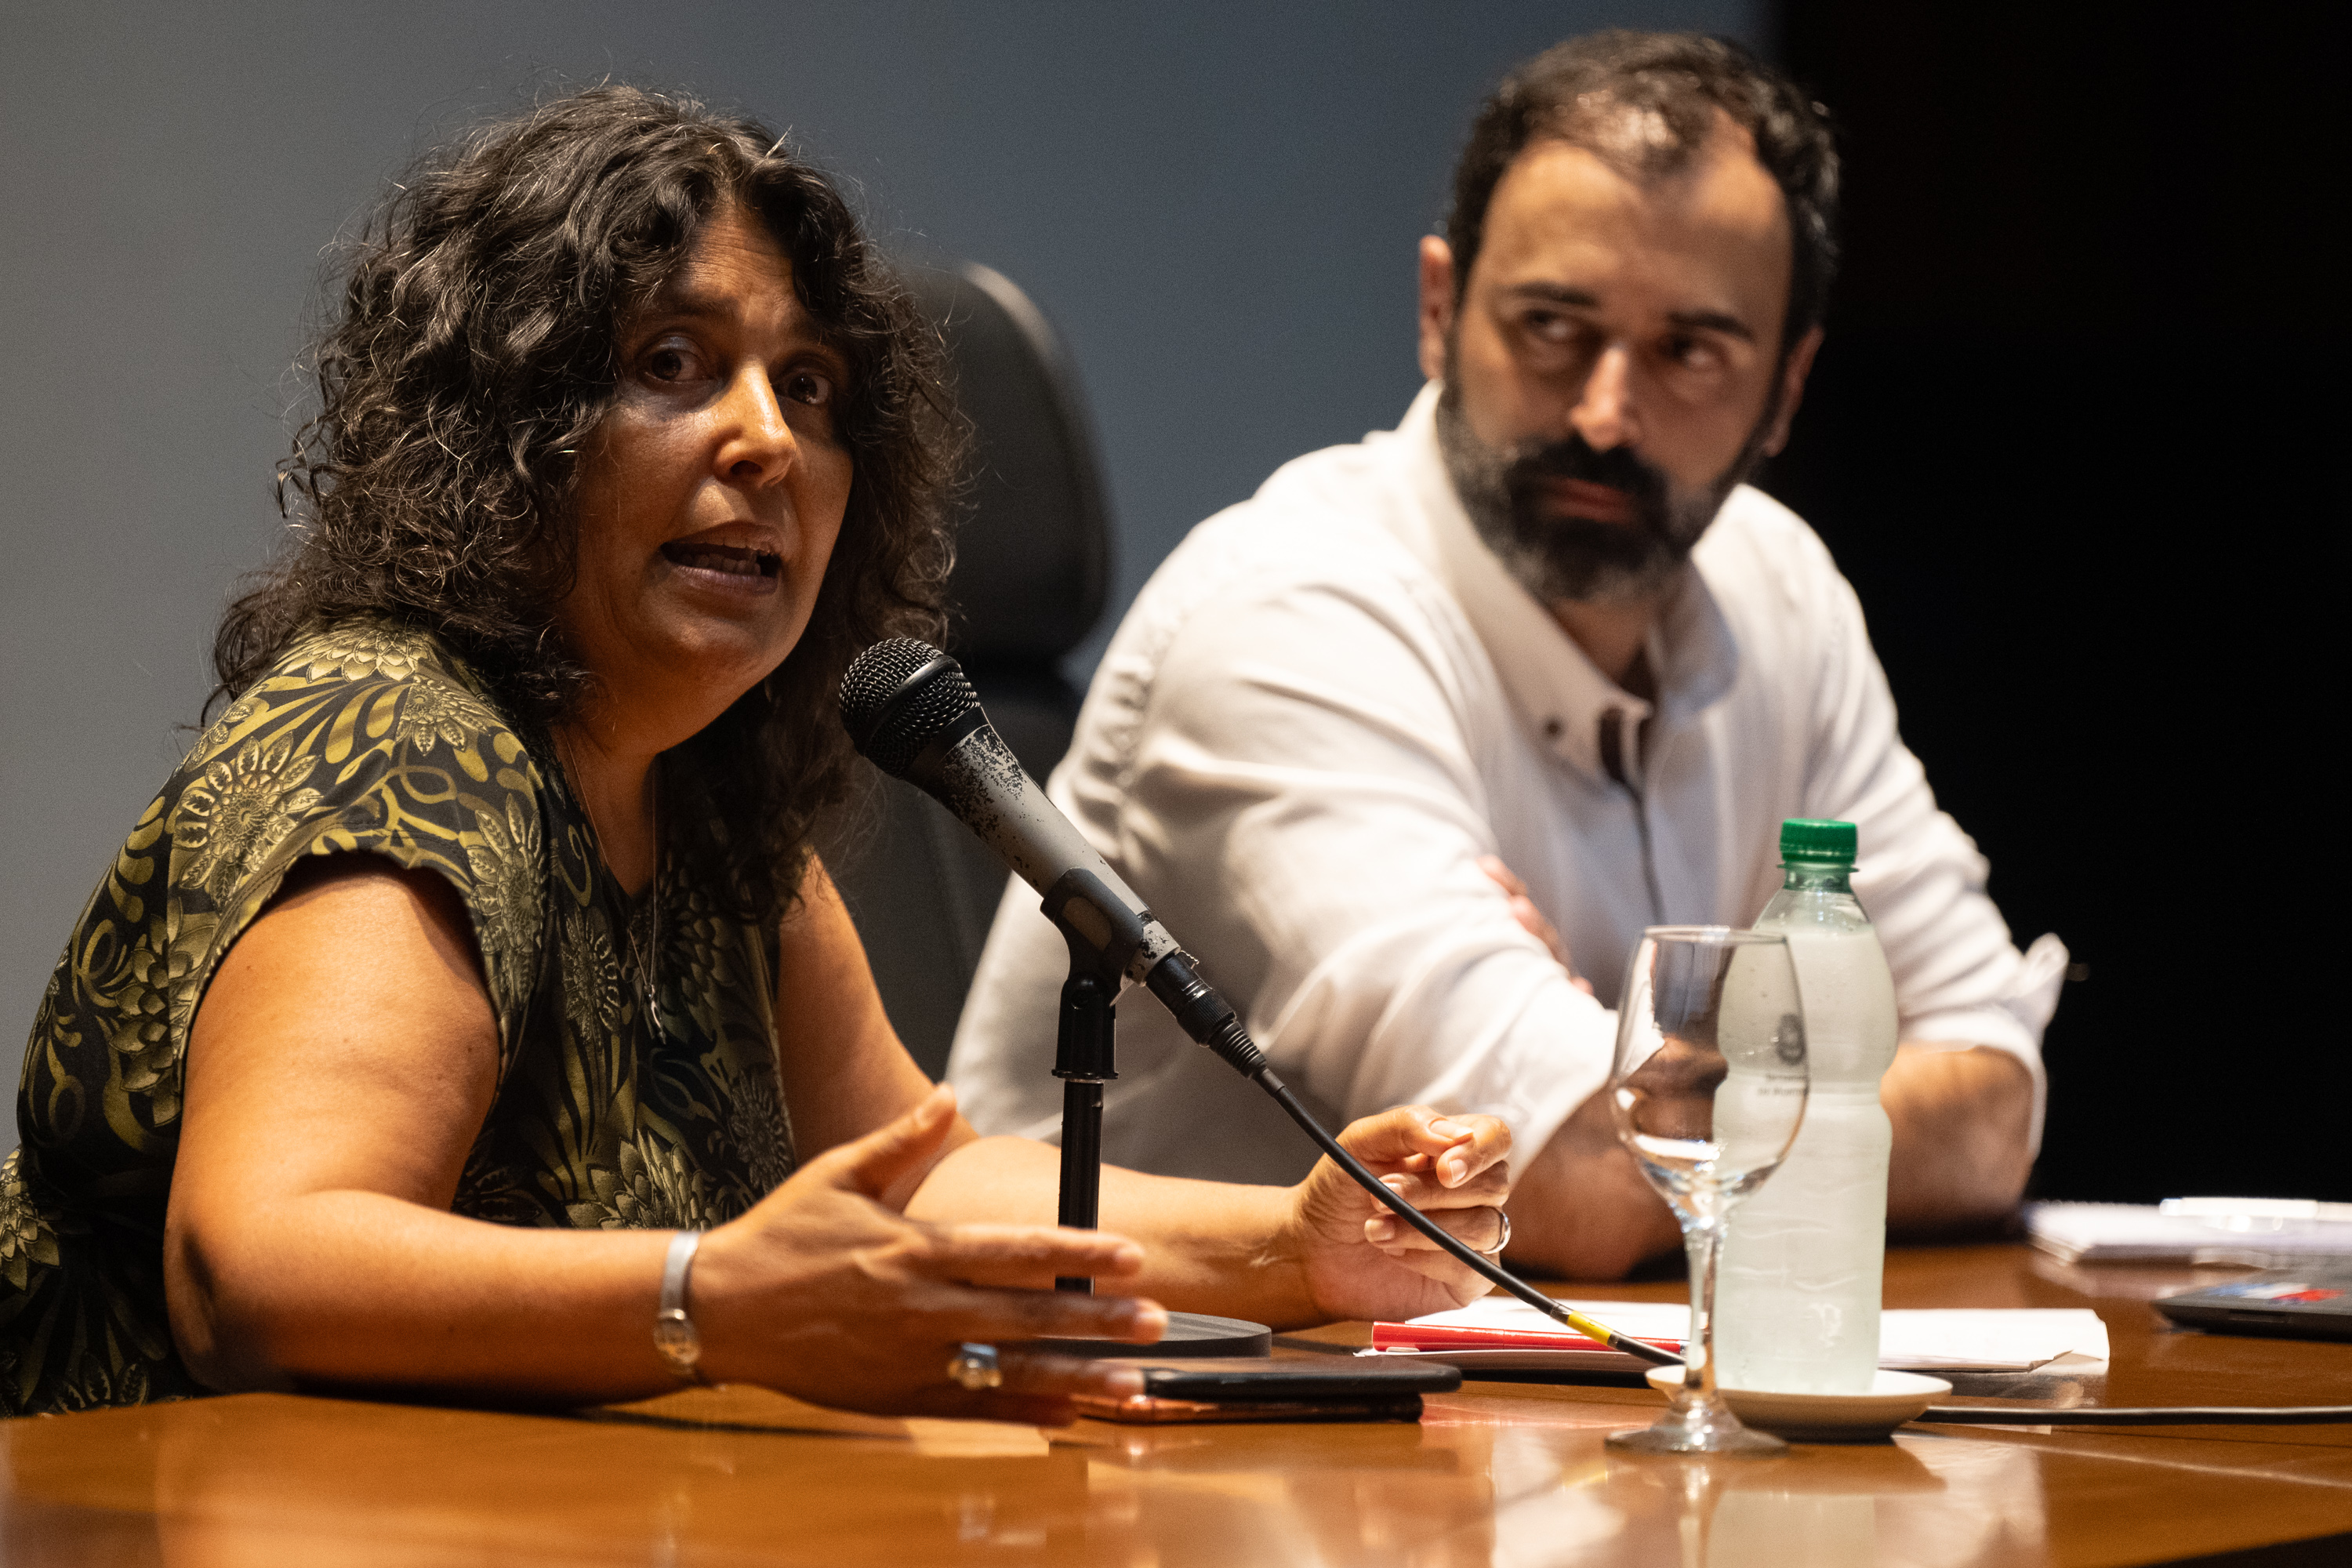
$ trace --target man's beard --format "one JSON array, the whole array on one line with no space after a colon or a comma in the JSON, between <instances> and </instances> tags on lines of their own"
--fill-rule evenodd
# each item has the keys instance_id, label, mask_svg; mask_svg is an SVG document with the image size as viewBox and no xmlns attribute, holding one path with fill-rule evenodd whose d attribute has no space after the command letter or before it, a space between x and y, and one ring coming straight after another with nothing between
<instances>
[{"instance_id":1,"label":"man's beard","mask_svg":"<svg viewBox=\"0 0 2352 1568\"><path fill-rule=\"evenodd\" d=\"M1763 440L1777 414L1777 395L1724 474L1698 493L1677 495L1665 474L1622 446L1598 452L1576 433L1553 442L1529 441L1507 448L1489 447L1469 430L1461 405L1451 353L1435 419L1439 442L1451 483L1479 534L1513 576L1540 602L1616 603L1655 597L1676 574L1731 491L1761 462ZM1633 516L1625 522L1608 522L1556 512L1547 499L1549 486L1562 479L1584 481L1624 493Z\"/></svg>"}]
</instances>

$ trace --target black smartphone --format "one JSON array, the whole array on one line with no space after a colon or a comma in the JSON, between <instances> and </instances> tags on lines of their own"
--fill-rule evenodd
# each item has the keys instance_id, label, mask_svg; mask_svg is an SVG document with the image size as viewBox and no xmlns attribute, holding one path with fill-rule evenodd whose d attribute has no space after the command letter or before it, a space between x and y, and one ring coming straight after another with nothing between
<instances>
[{"instance_id":1,"label":"black smartphone","mask_svg":"<svg viewBox=\"0 0 2352 1568\"><path fill-rule=\"evenodd\" d=\"M2297 1267L2258 1273L2231 1282L2158 1299L2152 1303L2157 1310L2178 1323L2208 1331L2298 1338L2352 1340L2352 1261L2325 1259Z\"/></svg>"},{"instance_id":2,"label":"black smartphone","mask_svg":"<svg viewBox=\"0 0 2352 1568\"><path fill-rule=\"evenodd\" d=\"M1293 1421L1418 1421L1423 1394L1456 1390L1463 1382L1458 1369L1444 1363L1420 1363L1405 1365L1346 1357L1155 1359L1140 1356L1105 1359L1140 1369L1146 1381L1143 1393L1122 1400L1082 1398L1076 1402L1082 1414L1093 1418L1130 1424Z\"/></svg>"}]
</instances>

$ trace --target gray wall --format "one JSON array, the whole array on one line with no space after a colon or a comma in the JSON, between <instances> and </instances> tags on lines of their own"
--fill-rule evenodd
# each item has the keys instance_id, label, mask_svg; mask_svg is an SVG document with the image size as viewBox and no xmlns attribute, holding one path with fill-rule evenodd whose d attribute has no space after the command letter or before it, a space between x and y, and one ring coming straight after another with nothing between
<instances>
[{"instance_id":1,"label":"gray wall","mask_svg":"<svg viewBox=\"0 0 2352 1568\"><path fill-rule=\"evenodd\" d=\"M278 535L269 479L304 394L295 366L330 244L410 158L470 119L604 77L686 89L783 125L858 189L876 226L903 253L983 259L1024 284L1066 333L1093 406L1117 513L1115 610L1194 521L1243 496L1286 458L1391 423L1413 392L1412 245L1432 224L1466 114L1501 68L1559 37L1601 25L1691 26L1764 41L1761 0L1161 5L34 5L0 2L0 536L6 547L1 621L0 1073L13 1085L23 1038L62 941L110 856L180 753L205 691L208 631L234 579L266 558Z\"/></svg>"}]
</instances>

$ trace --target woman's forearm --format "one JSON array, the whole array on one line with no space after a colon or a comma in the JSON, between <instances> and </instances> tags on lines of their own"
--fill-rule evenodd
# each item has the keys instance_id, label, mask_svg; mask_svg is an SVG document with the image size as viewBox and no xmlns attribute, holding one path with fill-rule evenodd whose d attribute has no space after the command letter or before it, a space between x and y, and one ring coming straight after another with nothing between
<instances>
[{"instance_id":1,"label":"woman's forearm","mask_svg":"<svg viewBox=\"0 0 2352 1568\"><path fill-rule=\"evenodd\" d=\"M641 1397L679 1386L655 1349L652 1334L668 1232L577 1232L509 1227L467 1219L376 1193L327 1190L257 1206L228 1233L199 1237L175 1226L168 1240L171 1322L182 1355L197 1379L219 1390L320 1385L468 1391L588 1404Z\"/></svg>"},{"instance_id":2,"label":"woman's forearm","mask_svg":"<svg viewBox=\"0 0 2352 1568\"><path fill-rule=\"evenodd\" d=\"M1124 1292L1147 1296L1174 1310L1219 1313L1288 1328L1322 1321L1308 1294L1298 1252L1293 1190L1154 1176L1108 1166L1102 1170L1099 1228L1142 1242L1146 1257L1141 1273L1116 1288ZM995 1136L956 1148L933 1169L908 1205L908 1216L944 1223L1055 1224L1056 1216L1060 1150L1024 1139Z\"/></svg>"},{"instance_id":3,"label":"woman's forearm","mask_svg":"<svg viewBox=\"0 0 2352 1568\"><path fill-rule=\"evenodd\" d=\"M334 1186L298 1196L217 1206L175 1205L165 1248L174 1339L197 1378L216 1388L367 1386L578 1405L641 1397L679 1385L652 1343L667 1231L581 1232L504 1227L465 1219L383 1194ZM1104 1234L997 1226L946 1228L911 1223L880 1198L908 1171L931 1165L955 1119L944 1093L862 1139L816 1156L744 1215L707 1233L694 1259L688 1304L703 1347L697 1371L712 1383L753 1383L820 1403L882 1412L933 1411L1023 1420L1067 1420L1071 1395L1124 1397L1141 1386L1129 1371L1072 1361L1025 1368L996 1392L959 1387L946 1370L956 1343L1066 1337L1152 1342L1166 1326L1163 1310L1125 1289L1098 1298L1026 1289L1034 1274L1131 1279L1142 1249Z\"/></svg>"}]
</instances>

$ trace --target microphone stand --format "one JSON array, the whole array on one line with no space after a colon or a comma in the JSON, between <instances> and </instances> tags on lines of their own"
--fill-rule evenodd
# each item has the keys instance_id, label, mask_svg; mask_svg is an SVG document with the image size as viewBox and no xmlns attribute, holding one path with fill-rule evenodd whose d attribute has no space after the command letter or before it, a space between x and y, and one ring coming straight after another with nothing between
<instances>
[{"instance_id":1,"label":"microphone stand","mask_svg":"<svg viewBox=\"0 0 2352 1568\"><path fill-rule=\"evenodd\" d=\"M1115 883L1117 877L1038 788L994 731L957 661L925 642L898 637L861 652L844 678L840 696L843 721L858 750L886 773L912 781L982 837L1042 896L1041 911L1062 931L1072 955L1071 978L1065 989L1056 1072L1066 1079L1060 1210L1062 1224L1093 1226L1098 1218L1102 1083L1112 1079L1112 1004L1126 979L1140 983L1166 1007L1185 1033L1268 1093L1337 1166L1378 1202L1472 1271L1558 1321L1612 1348L1656 1363L1677 1364L1681 1357L1623 1335L1549 1297L1463 1243L1387 1186L1317 1121L1272 1069L1231 1006L1208 985L1169 933ZM1271 1330L1238 1321L1176 1312L1158 1354L1270 1354ZM1128 1348L1099 1341L1038 1342L1076 1354L1117 1355ZM1091 1290L1091 1281L1064 1279L1057 1289Z\"/></svg>"},{"instance_id":2,"label":"microphone stand","mask_svg":"<svg viewBox=\"0 0 2352 1568\"><path fill-rule=\"evenodd\" d=\"M1058 1224L1067 1228L1094 1229L1098 1226L1104 1084L1115 1079L1115 1001L1122 976L1101 972L1102 954L1070 939L1070 969L1060 996L1055 1074L1064 1081L1062 1151L1060 1160ZM1040 1339L1033 1347L1063 1354L1155 1357L1271 1356L1272 1330L1260 1323L1205 1314L1171 1311L1167 1330L1160 1342L1149 1346L1093 1340ZM1060 1276L1055 1289L1091 1294L1092 1279Z\"/></svg>"},{"instance_id":3,"label":"microphone stand","mask_svg":"<svg viewBox=\"0 0 2352 1568\"><path fill-rule=\"evenodd\" d=\"M1115 1079L1113 994L1074 946L1069 973L1061 993L1055 1075L1065 1081L1058 1222L1064 1227L1093 1230L1098 1225L1103 1084ZM1094 1281L1085 1277L1060 1277L1055 1281L1056 1289L1090 1294Z\"/></svg>"}]
</instances>

